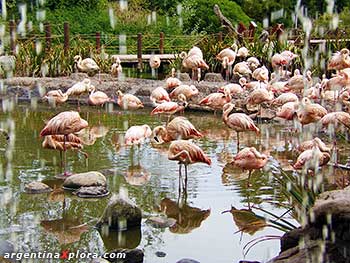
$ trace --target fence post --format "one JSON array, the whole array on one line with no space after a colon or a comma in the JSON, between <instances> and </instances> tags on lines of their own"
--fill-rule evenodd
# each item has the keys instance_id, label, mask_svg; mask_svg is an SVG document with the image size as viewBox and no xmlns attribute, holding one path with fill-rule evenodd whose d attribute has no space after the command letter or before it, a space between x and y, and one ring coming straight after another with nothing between
<instances>
[{"instance_id":1,"label":"fence post","mask_svg":"<svg viewBox=\"0 0 350 263\"><path fill-rule=\"evenodd\" d=\"M143 67L142 62L142 33L138 33L137 38L137 52L138 64L138 68L141 72Z\"/></svg>"},{"instance_id":2,"label":"fence post","mask_svg":"<svg viewBox=\"0 0 350 263\"><path fill-rule=\"evenodd\" d=\"M101 37L100 32L96 32L96 52L99 53L100 53L101 49Z\"/></svg>"},{"instance_id":3,"label":"fence post","mask_svg":"<svg viewBox=\"0 0 350 263\"><path fill-rule=\"evenodd\" d=\"M223 33L221 32L219 32L217 36L218 36L218 42L222 42L223 40Z\"/></svg>"},{"instance_id":4,"label":"fence post","mask_svg":"<svg viewBox=\"0 0 350 263\"><path fill-rule=\"evenodd\" d=\"M69 30L69 24L68 22L64 22L64 53L67 54L68 54L69 48L70 48L69 33L70 35Z\"/></svg>"},{"instance_id":5,"label":"fence post","mask_svg":"<svg viewBox=\"0 0 350 263\"><path fill-rule=\"evenodd\" d=\"M159 54L164 54L164 32L160 32L160 36L159 49Z\"/></svg>"},{"instance_id":6,"label":"fence post","mask_svg":"<svg viewBox=\"0 0 350 263\"><path fill-rule=\"evenodd\" d=\"M51 34L51 27L50 23L46 22L48 23L45 23L44 27L45 35L45 42L46 44L45 43L46 50L50 50L51 46L52 35Z\"/></svg>"},{"instance_id":7,"label":"fence post","mask_svg":"<svg viewBox=\"0 0 350 263\"><path fill-rule=\"evenodd\" d=\"M15 54L16 50L16 24L14 20L10 20L9 22L10 36L10 52L13 56Z\"/></svg>"}]
</instances>

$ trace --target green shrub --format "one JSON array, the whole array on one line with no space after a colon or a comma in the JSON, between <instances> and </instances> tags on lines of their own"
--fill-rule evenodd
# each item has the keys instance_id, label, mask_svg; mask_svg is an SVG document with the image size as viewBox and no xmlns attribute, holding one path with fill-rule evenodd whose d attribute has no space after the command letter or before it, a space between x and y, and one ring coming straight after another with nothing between
<instances>
[{"instance_id":1,"label":"green shrub","mask_svg":"<svg viewBox=\"0 0 350 263\"><path fill-rule=\"evenodd\" d=\"M221 23L220 23L219 19L214 12L213 8L215 4L218 4L224 16L230 20L233 25L238 24L240 21L247 25L251 19L247 16L238 4L232 1L226 0L185 0L183 3L183 9L184 31L188 33L196 33L204 31L208 33L213 33L217 32L222 31Z\"/></svg>"}]
</instances>

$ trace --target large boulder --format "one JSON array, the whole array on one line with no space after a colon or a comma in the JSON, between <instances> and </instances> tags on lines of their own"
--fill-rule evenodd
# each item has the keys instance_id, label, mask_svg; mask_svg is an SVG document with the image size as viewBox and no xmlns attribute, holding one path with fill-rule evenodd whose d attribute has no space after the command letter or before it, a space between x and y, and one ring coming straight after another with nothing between
<instances>
[{"instance_id":1,"label":"large boulder","mask_svg":"<svg viewBox=\"0 0 350 263\"><path fill-rule=\"evenodd\" d=\"M310 212L310 217L307 224L303 227L293 230L285 234L281 239L281 253L269 263L295 262L301 263L306 262L349 262L350 254L350 191L350 186L342 190L337 190L325 192L319 196Z\"/></svg>"},{"instance_id":2,"label":"large boulder","mask_svg":"<svg viewBox=\"0 0 350 263\"><path fill-rule=\"evenodd\" d=\"M24 190L26 193L35 194L47 193L52 191L52 188L45 184L41 182L35 181L34 181L25 185Z\"/></svg>"},{"instance_id":3,"label":"large boulder","mask_svg":"<svg viewBox=\"0 0 350 263\"><path fill-rule=\"evenodd\" d=\"M78 188L82 187L101 186L106 187L107 183L106 177L101 173L96 171L88 171L90 172L74 174L66 178L63 184L64 188L76 189L80 189Z\"/></svg>"},{"instance_id":4,"label":"large boulder","mask_svg":"<svg viewBox=\"0 0 350 263\"><path fill-rule=\"evenodd\" d=\"M142 215L141 209L137 207L135 203L127 197L119 195L113 195L110 200L105 210L103 215L100 220L97 224L98 227L108 226L109 229L116 230L123 230L128 229L134 227L140 227L141 223Z\"/></svg>"}]
</instances>

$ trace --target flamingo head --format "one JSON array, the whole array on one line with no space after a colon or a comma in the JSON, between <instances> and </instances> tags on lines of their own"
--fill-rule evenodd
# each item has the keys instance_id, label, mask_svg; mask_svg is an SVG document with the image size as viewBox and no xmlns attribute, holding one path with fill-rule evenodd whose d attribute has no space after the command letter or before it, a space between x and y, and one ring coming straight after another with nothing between
<instances>
[{"instance_id":1,"label":"flamingo head","mask_svg":"<svg viewBox=\"0 0 350 263\"><path fill-rule=\"evenodd\" d=\"M74 61L75 63L79 62L82 58L80 55L76 55L75 57L74 55Z\"/></svg>"},{"instance_id":2,"label":"flamingo head","mask_svg":"<svg viewBox=\"0 0 350 263\"><path fill-rule=\"evenodd\" d=\"M161 126L158 126L153 129L153 135L152 135L154 140L158 143L160 144L164 142L163 137L164 136L166 135L166 131L165 127Z\"/></svg>"},{"instance_id":3,"label":"flamingo head","mask_svg":"<svg viewBox=\"0 0 350 263\"><path fill-rule=\"evenodd\" d=\"M115 93L120 97L121 97L125 94L121 93L123 92L119 90Z\"/></svg>"},{"instance_id":4,"label":"flamingo head","mask_svg":"<svg viewBox=\"0 0 350 263\"><path fill-rule=\"evenodd\" d=\"M227 113L227 114L231 113L231 112L235 107L236 106L232 103L226 103L223 107L223 113Z\"/></svg>"}]
</instances>

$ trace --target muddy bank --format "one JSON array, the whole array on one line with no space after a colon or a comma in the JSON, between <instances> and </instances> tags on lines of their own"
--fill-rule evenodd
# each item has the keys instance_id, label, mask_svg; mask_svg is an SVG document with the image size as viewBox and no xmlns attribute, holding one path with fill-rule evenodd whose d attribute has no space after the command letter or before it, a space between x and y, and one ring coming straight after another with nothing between
<instances>
[{"instance_id":1,"label":"muddy bank","mask_svg":"<svg viewBox=\"0 0 350 263\"><path fill-rule=\"evenodd\" d=\"M67 77L60 77L54 78L44 77L40 78L26 77L15 77L3 80L3 85L1 85L1 90L0 99L14 97L19 101L29 101L36 97L40 101L42 96L47 92L51 90L60 89L64 92L74 84L88 77L88 75L81 73L74 73ZM157 87L161 86L165 87L165 80L157 80L130 78L120 79L113 77L109 74L101 74L90 78L92 83L97 89L102 91L111 97L116 98L116 90L133 94L139 97L146 106L152 106L149 98L151 91ZM182 73L180 77L184 84L194 84L200 92L200 95L190 101L189 109L210 110L209 108L196 105L197 101L209 94L209 93L214 92L220 87L226 84L220 74L211 74L207 76L200 82L190 80L190 79L187 73ZM87 103L88 94L80 97L80 101L82 104ZM76 103L76 98L70 98L68 102Z\"/></svg>"}]
</instances>

